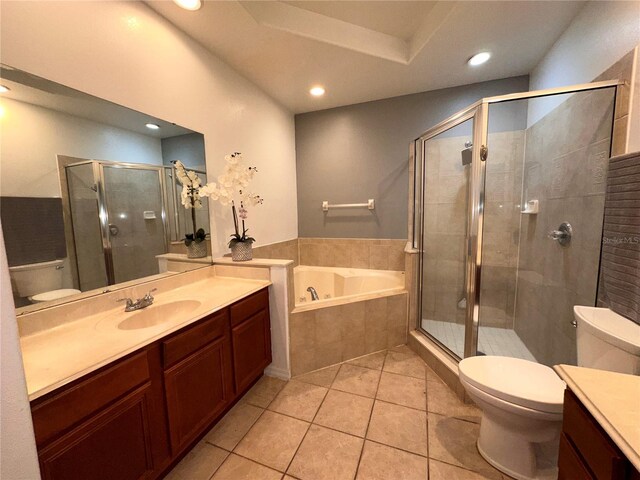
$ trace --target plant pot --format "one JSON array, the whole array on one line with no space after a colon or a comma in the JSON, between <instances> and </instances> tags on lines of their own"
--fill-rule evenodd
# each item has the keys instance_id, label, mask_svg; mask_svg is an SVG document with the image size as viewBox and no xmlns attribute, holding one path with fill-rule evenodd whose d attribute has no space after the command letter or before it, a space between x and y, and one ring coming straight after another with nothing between
<instances>
[{"instance_id":1,"label":"plant pot","mask_svg":"<svg viewBox=\"0 0 640 480\"><path fill-rule=\"evenodd\" d=\"M232 261L247 261L252 259L252 242L237 242L231 247Z\"/></svg>"},{"instance_id":2,"label":"plant pot","mask_svg":"<svg viewBox=\"0 0 640 480\"><path fill-rule=\"evenodd\" d=\"M205 240L198 242L192 241L190 245L187 246L187 258L202 258L207 256L207 244Z\"/></svg>"}]
</instances>

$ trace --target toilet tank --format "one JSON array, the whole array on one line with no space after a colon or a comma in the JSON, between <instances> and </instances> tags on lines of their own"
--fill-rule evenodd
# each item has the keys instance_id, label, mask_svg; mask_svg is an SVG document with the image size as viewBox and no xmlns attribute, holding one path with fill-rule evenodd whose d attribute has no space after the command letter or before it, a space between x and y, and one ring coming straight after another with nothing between
<instances>
[{"instance_id":1,"label":"toilet tank","mask_svg":"<svg viewBox=\"0 0 640 480\"><path fill-rule=\"evenodd\" d=\"M63 264L63 260L55 260L53 261L9 267L10 274L15 290L20 297L29 297L40 293L62 288L63 280L63 276L62 272Z\"/></svg>"},{"instance_id":2,"label":"toilet tank","mask_svg":"<svg viewBox=\"0 0 640 480\"><path fill-rule=\"evenodd\" d=\"M636 375L640 375L640 325L639 325L607 308L601 308L581 306L574 306L574 315L577 322L577 358L579 366Z\"/></svg>"}]
</instances>

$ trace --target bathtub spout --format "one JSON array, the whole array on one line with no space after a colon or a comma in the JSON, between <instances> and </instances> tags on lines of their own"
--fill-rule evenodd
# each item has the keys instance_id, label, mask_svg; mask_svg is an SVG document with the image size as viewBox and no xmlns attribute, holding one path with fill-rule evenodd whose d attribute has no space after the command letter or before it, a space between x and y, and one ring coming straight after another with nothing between
<instances>
[{"instance_id":1,"label":"bathtub spout","mask_svg":"<svg viewBox=\"0 0 640 480\"><path fill-rule=\"evenodd\" d=\"M312 301L316 301L319 300L319 297L314 287L311 286L307 288L307 291L310 292L312 299Z\"/></svg>"}]
</instances>

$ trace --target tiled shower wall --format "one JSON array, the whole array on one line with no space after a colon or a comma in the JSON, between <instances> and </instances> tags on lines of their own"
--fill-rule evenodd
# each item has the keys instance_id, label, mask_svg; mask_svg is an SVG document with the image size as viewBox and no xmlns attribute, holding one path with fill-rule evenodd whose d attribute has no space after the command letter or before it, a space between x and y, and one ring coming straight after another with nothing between
<instances>
[{"instance_id":1,"label":"tiled shower wall","mask_svg":"<svg viewBox=\"0 0 640 480\"><path fill-rule=\"evenodd\" d=\"M520 237L520 257L516 303L515 330L539 362L549 365L576 362L576 330L571 324L574 305L595 305L602 233L606 174L609 155L609 142L612 135L612 155L623 153L626 143L626 130L629 108L629 86L620 87L616 99L614 125L611 132L611 117L613 113L610 89L574 95L526 131L524 187L524 201L537 197L541 200L540 214L523 218ZM634 52L630 52L593 81L612 79L630 80ZM558 227L562 221L570 221L575 231L570 247L562 248L546 236L549 231Z\"/></svg>"},{"instance_id":2,"label":"tiled shower wall","mask_svg":"<svg viewBox=\"0 0 640 480\"><path fill-rule=\"evenodd\" d=\"M460 136L433 139L427 143L426 159L425 224L424 246L425 250L423 285L423 319L464 323L465 309L457 305L464 296L465 281L465 244L470 166L462 166L461 153L470 137ZM483 261L483 279L481 297L481 316L484 325L505 328L513 328L513 301L515 293L520 192L522 175L521 170L524 135L522 131L491 133L489 139L490 159L487 163L487 176L485 214L485 245Z\"/></svg>"},{"instance_id":3,"label":"tiled shower wall","mask_svg":"<svg viewBox=\"0 0 640 480\"><path fill-rule=\"evenodd\" d=\"M602 228L606 174L611 132L612 92L607 89L592 92L575 94L526 131L524 179L524 200L539 199L541 212L536 215L523 215L521 227L515 330L539 362L549 365L560 363L576 364L576 333L572 323L574 305L594 305L596 295ZM548 237L549 232L558 228L562 222L569 222L574 230L570 245L564 247Z\"/></svg>"}]
</instances>

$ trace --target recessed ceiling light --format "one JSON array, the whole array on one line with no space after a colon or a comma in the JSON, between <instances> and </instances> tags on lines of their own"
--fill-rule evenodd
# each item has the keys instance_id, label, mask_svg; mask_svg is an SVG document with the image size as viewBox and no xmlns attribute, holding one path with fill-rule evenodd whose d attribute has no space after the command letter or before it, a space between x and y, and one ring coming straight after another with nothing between
<instances>
[{"instance_id":1,"label":"recessed ceiling light","mask_svg":"<svg viewBox=\"0 0 640 480\"><path fill-rule=\"evenodd\" d=\"M160 127L156 124L152 123L149 123L145 124L146 127L152 130L158 130Z\"/></svg>"},{"instance_id":2,"label":"recessed ceiling light","mask_svg":"<svg viewBox=\"0 0 640 480\"><path fill-rule=\"evenodd\" d=\"M486 62L490 59L491 55L489 52L481 52L473 56L468 60L468 64L471 66L477 66L482 64Z\"/></svg>"},{"instance_id":3,"label":"recessed ceiling light","mask_svg":"<svg viewBox=\"0 0 640 480\"><path fill-rule=\"evenodd\" d=\"M201 8L202 5L201 0L173 0L177 5L184 9L192 11L195 11Z\"/></svg>"},{"instance_id":4,"label":"recessed ceiling light","mask_svg":"<svg viewBox=\"0 0 640 480\"><path fill-rule=\"evenodd\" d=\"M325 91L326 90L322 87L320 86L316 86L310 89L310 94L317 97L320 96L324 95Z\"/></svg>"},{"instance_id":5,"label":"recessed ceiling light","mask_svg":"<svg viewBox=\"0 0 640 480\"><path fill-rule=\"evenodd\" d=\"M5 93L11 90L7 87L3 85L0 85L0 93Z\"/></svg>"}]
</instances>

